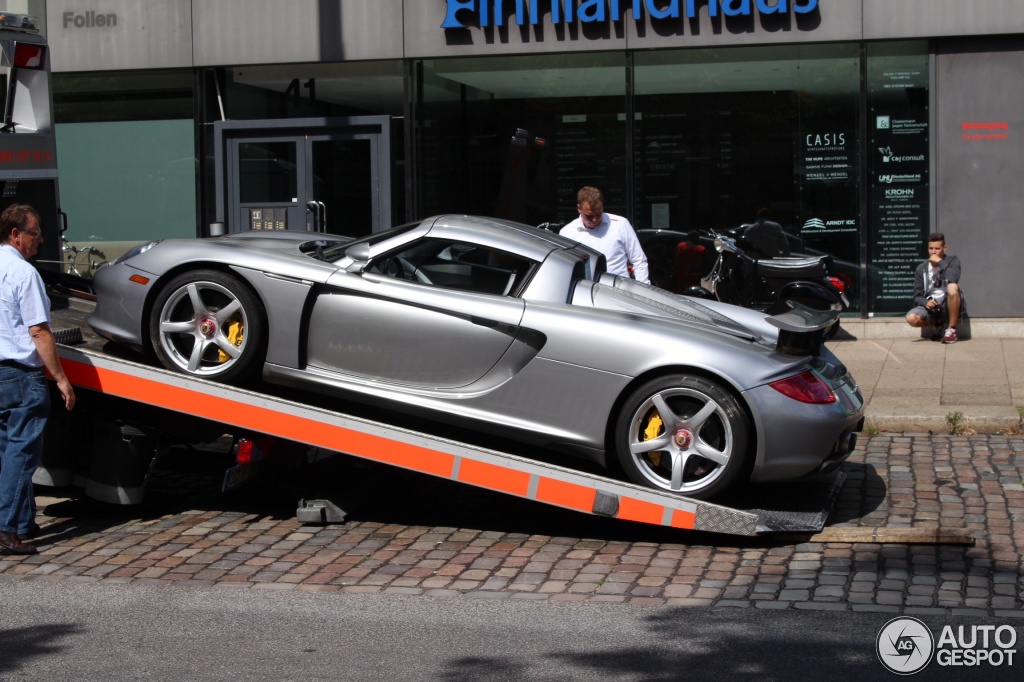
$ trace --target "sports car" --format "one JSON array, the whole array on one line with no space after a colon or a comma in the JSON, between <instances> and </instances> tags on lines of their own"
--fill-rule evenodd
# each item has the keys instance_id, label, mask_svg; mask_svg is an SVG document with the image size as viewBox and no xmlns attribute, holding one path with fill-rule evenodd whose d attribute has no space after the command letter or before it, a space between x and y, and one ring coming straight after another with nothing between
<instances>
[{"instance_id":1,"label":"sports car","mask_svg":"<svg viewBox=\"0 0 1024 682\"><path fill-rule=\"evenodd\" d=\"M852 451L863 419L863 398L851 374L823 344L822 333L836 315L796 307L776 317L716 302L692 299L607 273L603 255L557 234L506 220L445 214L358 239L307 232L254 231L213 238L159 241L141 245L94 274L97 307L87 322L102 337L152 355L167 369L226 383L260 372L264 381L384 406L392 413L422 416L591 459L634 482L700 499L714 498L742 481L791 480L836 468Z\"/></svg>"}]
</instances>

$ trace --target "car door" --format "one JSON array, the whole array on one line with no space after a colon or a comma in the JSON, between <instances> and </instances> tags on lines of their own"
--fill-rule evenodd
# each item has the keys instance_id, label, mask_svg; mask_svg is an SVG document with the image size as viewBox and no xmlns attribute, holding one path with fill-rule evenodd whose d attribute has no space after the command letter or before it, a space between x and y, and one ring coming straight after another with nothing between
<instances>
[{"instance_id":1,"label":"car door","mask_svg":"<svg viewBox=\"0 0 1024 682\"><path fill-rule=\"evenodd\" d=\"M339 272L314 302L308 331L307 362L309 368L415 388L460 389L477 382L499 363L519 333L525 305L522 300L508 294L512 282L523 274L521 270L508 269L507 284L499 282L505 270L457 260L459 256L442 244L432 244L427 257L413 246L397 256L407 255L405 273L395 264L394 253L368 265L362 272ZM410 260L423 267L418 276L410 270Z\"/></svg>"}]
</instances>

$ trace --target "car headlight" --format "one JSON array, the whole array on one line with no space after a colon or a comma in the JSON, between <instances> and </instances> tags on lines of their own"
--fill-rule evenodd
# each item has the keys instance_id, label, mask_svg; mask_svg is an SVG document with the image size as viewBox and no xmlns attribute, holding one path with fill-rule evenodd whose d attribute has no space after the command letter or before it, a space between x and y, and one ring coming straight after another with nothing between
<instances>
[{"instance_id":1,"label":"car headlight","mask_svg":"<svg viewBox=\"0 0 1024 682\"><path fill-rule=\"evenodd\" d=\"M136 246L117 258L113 263L115 264L119 264L131 259L144 253L163 240L157 240L155 241L147 242Z\"/></svg>"}]
</instances>

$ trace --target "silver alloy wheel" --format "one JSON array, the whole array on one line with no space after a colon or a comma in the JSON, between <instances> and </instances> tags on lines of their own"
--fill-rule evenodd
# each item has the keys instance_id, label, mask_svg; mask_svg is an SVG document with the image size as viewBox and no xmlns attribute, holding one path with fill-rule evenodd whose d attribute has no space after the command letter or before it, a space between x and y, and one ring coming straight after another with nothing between
<instances>
[{"instance_id":1,"label":"silver alloy wheel","mask_svg":"<svg viewBox=\"0 0 1024 682\"><path fill-rule=\"evenodd\" d=\"M248 339L249 317L240 300L231 290L215 282L199 280L187 283L173 292L161 308L158 325L160 344L169 360L182 371L195 376L217 376L229 371L243 356ZM233 333L241 335L234 343L230 337Z\"/></svg>"},{"instance_id":2,"label":"silver alloy wheel","mask_svg":"<svg viewBox=\"0 0 1024 682\"><path fill-rule=\"evenodd\" d=\"M705 392L691 388L667 388L653 394L641 403L632 414L628 436L632 462L639 474L652 486L685 494L701 491L713 485L727 470L731 459L734 455L736 443L728 414L723 406Z\"/></svg>"}]
</instances>

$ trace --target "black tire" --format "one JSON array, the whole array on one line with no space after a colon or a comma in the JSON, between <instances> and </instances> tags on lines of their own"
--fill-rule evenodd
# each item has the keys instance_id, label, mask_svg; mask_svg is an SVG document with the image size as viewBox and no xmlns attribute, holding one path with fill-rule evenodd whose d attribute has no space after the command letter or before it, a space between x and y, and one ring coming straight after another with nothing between
<instances>
[{"instance_id":1,"label":"black tire","mask_svg":"<svg viewBox=\"0 0 1024 682\"><path fill-rule=\"evenodd\" d=\"M714 498L724 493L744 469L748 455L749 427L745 414L734 396L716 383L702 377L685 374L673 374L652 380L637 389L624 404L616 424L615 447L620 464L632 482L702 500Z\"/></svg>"},{"instance_id":2,"label":"black tire","mask_svg":"<svg viewBox=\"0 0 1024 682\"><path fill-rule=\"evenodd\" d=\"M151 344L163 367L186 374L222 382L234 381L250 375L261 363L266 324L264 307L256 296L236 277L219 271L202 269L181 274L172 279L159 293L151 310L149 325Z\"/></svg>"}]
</instances>

